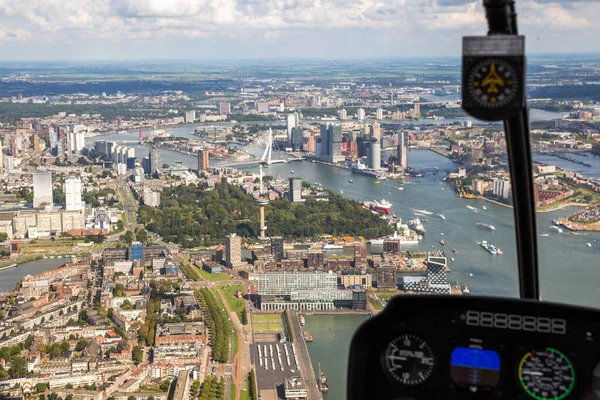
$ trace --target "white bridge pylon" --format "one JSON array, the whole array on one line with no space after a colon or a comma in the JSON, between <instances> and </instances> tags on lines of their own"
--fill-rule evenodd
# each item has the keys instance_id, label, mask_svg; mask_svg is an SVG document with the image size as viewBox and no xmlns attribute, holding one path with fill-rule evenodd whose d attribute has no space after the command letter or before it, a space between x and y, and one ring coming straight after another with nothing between
<instances>
[{"instance_id":1,"label":"white bridge pylon","mask_svg":"<svg viewBox=\"0 0 600 400\"><path fill-rule=\"evenodd\" d=\"M265 150L261 158L261 162L265 162L269 165L272 164L271 153L272 153L273 139L272 129L270 128L269 127L267 142Z\"/></svg>"}]
</instances>

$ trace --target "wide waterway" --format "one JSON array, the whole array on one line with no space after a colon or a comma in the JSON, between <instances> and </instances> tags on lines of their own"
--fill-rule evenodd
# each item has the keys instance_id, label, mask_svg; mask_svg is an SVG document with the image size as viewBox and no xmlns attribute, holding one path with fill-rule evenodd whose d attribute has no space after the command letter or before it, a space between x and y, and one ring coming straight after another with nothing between
<instances>
[{"instance_id":1,"label":"wide waterway","mask_svg":"<svg viewBox=\"0 0 600 400\"><path fill-rule=\"evenodd\" d=\"M434 213L421 219L430 219L425 224L428 231L418 248L422 250L440 249L439 239L444 239L446 252L456 260L448 262L453 271L449 275L450 281L468 285L472 294L516 297L518 293L517 266L513 213L512 209L481 200L459 199L449 185L441 181L443 173L410 180L406 185L390 180L376 184L373 178L352 174L347 170L314 163L273 164L264 172L284 178L291 176L291 171L310 183L319 182L325 188L340 192L350 198L362 201L386 199L393 203L393 212L407 220L416 208ZM564 210L537 214L538 221L541 294L543 299L600 307L600 292L596 289L600 275L596 261L600 253L600 233L558 234L548 229L553 219L572 213L575 207ZM308 345L316 371L319 362L330 380L330 391L324 395L327 400L345 399L345 389L348 347L353 332L364 318L360 316L336 315L307 316L307 330L311 331L316 341ZM456 169L457 165L446 158L427 150L412 150L409 156L409 165L416 169L437 167L442 170ZM600 166L592 156L582 158L595 165L589 168L553 157L534 156L534 158L591 176L599 176ZM182 160L185 165L196 168L196 157L162 150L162 163L173 164L175 160ZM491 241L505 252L500 256L492 256L477 245L480 240ZM135 135L114 134L96 139L120 141L134 139ZM172 129L174 136L191 137L194 127ZM483 230L474 226L478 222L495 225L496 231ZM261 155L262 149L250 146L244 149L255 155ZM146 145L142 153L135 154L140 158L149 152ZM477 213L467 209L466 204L480 209ZM446 222L437 217L437 212L446 215ZM450 254L453 248L457 248L457 254ZM247 168L256 172L257 167ZM487 211L481 209L485 204Z\"/></svg>"},{"instance_id":2,"label":"wide waterway","mask_svg":"<svg viewBox=\"0 0 600 400\"><path fill-rule=\"evenodd\" d=\"M41 259L20 264L13 268L0 270L0 292L12 291L17 282L19 282L24 276L38 274L50 270L55 269L68 262L69 258L56 258L52 259L48 258L46 259Z\"/></svg>"}]
</instances>

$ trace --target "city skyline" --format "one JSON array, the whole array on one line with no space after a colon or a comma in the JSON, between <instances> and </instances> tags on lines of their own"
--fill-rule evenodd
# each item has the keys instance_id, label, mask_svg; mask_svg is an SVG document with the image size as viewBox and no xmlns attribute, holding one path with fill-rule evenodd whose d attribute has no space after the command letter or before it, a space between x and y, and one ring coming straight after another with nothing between
<instances>
[{"instance_id":1,"label":"city skyline","mask_svg":"<svg viewBox=\"0 0 600 400\"><path fill-rule=\"evenodd\" d=\"M0 3L0 39L4 47L3 60L89 60L120 59L236 59L291 58L342 58L445 56L459 55L462 35L485 34L487 28L481 2L460 0L421 0L408 3L403 1L317 2L303 1L271 2L231 0L225 2L181 0L175 2L123 0L100 3L90 0L82 2L65 2L32 0L21 4ZM533 53L600 52L600 44L593 40L600 32L593 23L600 14L600 3L589 1L572 1L522 0L517 2L521 33L528 36L527 51Z\"/></svg>"}]
</instances>

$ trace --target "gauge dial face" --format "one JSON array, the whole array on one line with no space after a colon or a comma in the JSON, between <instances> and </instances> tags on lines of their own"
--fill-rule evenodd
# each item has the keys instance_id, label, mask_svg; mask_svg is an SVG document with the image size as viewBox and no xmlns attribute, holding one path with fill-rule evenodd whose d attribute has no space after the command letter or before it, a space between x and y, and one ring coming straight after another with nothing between
<instances>
[{"instance_id":1,"label":"gauge dial face","mask_svg":"<svg viewBox=\"0 0 600 400\"><path fill-rule=\"evenodd\" d=\"M402 334L389 343L383 355L383 360L384 367L389 376L394 380L405 385L412 386L418 385L426 381L430 376L433 370L434 364L433 352L428 343L418 336L410 334Z\"/></svg>"},{"instance_id":2,"label":"gauge dial face","mask_svg":"<svg viewBox=\"0 0 600 400\"><path fill-rule=\"evenodd\" d=\"M472 66L467 75L467 89L473 102L478 106L484 108L493 109L505 107L513 102L517 96L520 83L517 72L511 63L501 58L489 57Z\"/></svg>"},{"instance_id":3,"label":"gauge dial face","mask_svg":"<svg viewBox=\"0 0 600 400\"><path fill-rule=\"evenodd\" d=\"M568 358L558 350L551 348L532 351L524 355L520 362L518 370L518 378L523 389L533 398L539 400L561 400L568 396L573 390L575 383L575 372L572 364Z\"/></svg>"}]
</instances>

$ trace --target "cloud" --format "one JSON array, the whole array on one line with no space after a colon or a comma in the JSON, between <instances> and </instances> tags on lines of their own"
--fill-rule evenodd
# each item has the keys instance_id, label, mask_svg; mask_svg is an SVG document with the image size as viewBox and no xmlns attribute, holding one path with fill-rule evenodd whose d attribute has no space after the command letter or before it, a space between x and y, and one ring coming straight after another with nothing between
<instances>
[{"instance_id":1,"label":"cloud","mask_svg":"<svg viewBox=\"0 0 600 400\"><path fill-rule=\"evenodd\" d=\"M444 41L449 30L457 34L477 32L485 35L486 27L484 11L480 0L18 0L0 0L0 40L27 41L34 43L63 43L81 39L98 39L114 42L217 38L224 38L248 42L253 40L284 41L290 36L315 31L353 30L372 34L373 38L402 35L409 42L423 41L421 37L424 31L430 40L436 40L435 32L440 32L437 40ZM585 28L590 32L600 35L600 29L590 22L600 17L600 2L591 0L520 0L517 5L520 26L540 34Z\"/></svg>"}]
</instances>

